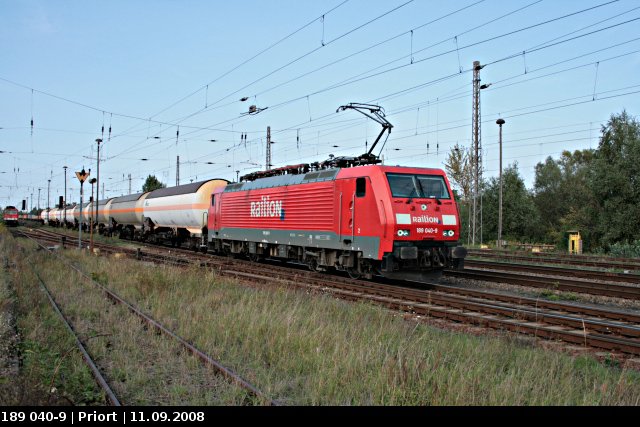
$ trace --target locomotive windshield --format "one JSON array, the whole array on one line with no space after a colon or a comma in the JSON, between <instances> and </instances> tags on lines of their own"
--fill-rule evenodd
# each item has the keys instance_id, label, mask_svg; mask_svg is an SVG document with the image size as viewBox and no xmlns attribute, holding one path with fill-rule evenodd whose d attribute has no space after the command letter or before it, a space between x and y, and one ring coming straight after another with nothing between
<instances>
[{"instance_id":1,"label":"locomotive windshield","mask_svg":"<svg viewBox=\"0 0 640 427\"><path fill-rule=\"evenodd\" d=\"M439 175L428 175L406 174L387 173L388 180L393 197L450 199L450 195L443 177Z\"/></svg>"}]
</instances>

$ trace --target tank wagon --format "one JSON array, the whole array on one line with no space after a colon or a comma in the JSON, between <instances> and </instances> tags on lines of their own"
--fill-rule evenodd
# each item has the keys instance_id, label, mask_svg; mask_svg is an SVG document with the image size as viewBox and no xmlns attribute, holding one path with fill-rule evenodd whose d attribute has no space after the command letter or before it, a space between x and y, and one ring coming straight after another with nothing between
<instances>
[{"instance_id":1,"label":"tank wagon","mask_svg":"<svg viewBox=\"0 0 640 427\"><path fill-rule=\"evenodd\" d=\"M143 223L142 204L144 200L149 193L139 193L125 196L112 199L109 205L109 210L108 215L103 215L107 221L106 224L110 233L117 233L122 238L127 238L132 239L137 238L141 238L140 232L142 229Z\"/></svg>"},{"instance_id":2,"label":"tank wagon","mask_svg":"<svg viewBox=\"0 0 640 427\"><path fill-rule=\"evenodd\" d=\"M98 227L98 232L103 235L108 228L110 221L110 212L112 203L115 198L108 198L110 199L99 200L96 206L92 207L98 212L94 212L94 216L96 223Z\"/></svg>"},{"instance_id":3,"label":"tank wagon","mask_svg":"<svg viewBox=\"0 0 640 427\"><path fill-rule=\"evenodd\" d=\"M97 224L99 231L110 234L117 233L121 238L143 240L158 243L170 243L174 245L181 245L187 243L189 247L196 249L207 248L207 218L210 195L216 188L225 186L229 181L214 179L173 187L160 189L149 192L130 195L100 201L97 210Z\"/></svg>"},{"instance_id":4,"label":"tank wagon","mask_svg":"<svg viewBox=\"0 0 640 427\"><path fill-rule=\"evenodd\" d=\"M144 218L144 230L150 241L167 241L177 245L187 242L191 248L201 248L206 250L207 246L209 202L211 194L217 189L226 187L228 180L214 179L174 187L158 189L149 193L143 203L142 211Z\"/></svg>"},{"instance_id":5,"label":"tank wagon","mask_svg":"<svg viewBox=\"0 0 640 427\"><path fill-rule=\"evenodd\" d=\"M317 170L302 174L291 174L261 178L253 181L230 184L215 191L211 196L208 225L209 235L209 249L216 252L245 255L253 259L278 258L301 262L316 270L334 269L347 271L350 275L370 277L378 274L391 278L421 280L438 277L445 268L462 268L466 250L457 245L460 234L460 224L457 206L444 171L437 169L369 165L365 166Z\"/></svg>"},{"instance_id":6,"label":"tank wagon","mask_svg":"<svg viewBox=\"0 0 640 427\"><path fill-rule=\"evenodd\" d=\"M48 225L57 226L60 224L60 209L54 207L49 210L47 218L47 223Z\"/></svg>"},{"instance_id":7,"label":"tank wagon","mask_svg":"<svg viewBox=\"0 0 640 427\"><path fill-rule=\"evenodd\" d=\"M43 224L48 224L49 222L49 218L50 210L48 209L43 209L40 214L39 217L40 222Z\"/></svg>"}]
</instances>

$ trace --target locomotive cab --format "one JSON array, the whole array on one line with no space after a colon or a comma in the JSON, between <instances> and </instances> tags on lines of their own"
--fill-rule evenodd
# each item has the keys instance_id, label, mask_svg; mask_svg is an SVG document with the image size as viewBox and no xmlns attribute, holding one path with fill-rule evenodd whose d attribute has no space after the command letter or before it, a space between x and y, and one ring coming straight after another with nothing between
<instances>
[{"instance_id":1,"label":"locomotive cab","mask_svg":"<svg viewBox=\"0 0 640 427\"><path fill-rule=\"evenodd\" d=\"M412 169L402 168L405 170L390 170L385 172L393 214L392 216L394 241L392 250L384 254L381 269L383 275L389 277L400 277L420 280L439 276L443 269L456 268L463 268L466 249L458 245L460 234L460 225L457 205L454 199L444 172L437 169Z\"/></svg>"}]
</instances>

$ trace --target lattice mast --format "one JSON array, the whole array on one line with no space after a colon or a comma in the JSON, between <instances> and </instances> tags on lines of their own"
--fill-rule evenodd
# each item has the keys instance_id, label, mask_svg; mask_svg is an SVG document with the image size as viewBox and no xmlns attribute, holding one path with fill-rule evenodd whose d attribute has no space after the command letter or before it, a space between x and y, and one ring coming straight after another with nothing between
<instances>
[{"instance_id":1,"label":"lattice mast","mask_svg":"<svg viewBox=\"0 0 640 427\"><path fill-rule=\"evenodd\" d=\"M266 171L271 170L271 137L270 126L268 126L267 129L266 153Z\"/></svg>"},{"instance_id":2,"label":"lattice mast","mask_svg":"<svg viewBox=\"0 0 640 427\"><path fill-rule=\"evenodd\" d=\"M473 180L473 200L471 226L471 241L474 246L477 241L482 245L482 197L481 193L482 173L481 121L480 94L481 86L480 71L483 67L478 60L473 62L473 81L472 132L473 156L472 160Z\"/></svg>"},{"instance_id":3,"label":"lattice mast","mask_svg":"<svg viewBox=\"0 0 640 427\"><path fill-rule=\"evenodd\" d=\"M177 156L176 169L176 186L178 186L180 182L180 165L179 156Z\"/></svg>"}]
</instances>

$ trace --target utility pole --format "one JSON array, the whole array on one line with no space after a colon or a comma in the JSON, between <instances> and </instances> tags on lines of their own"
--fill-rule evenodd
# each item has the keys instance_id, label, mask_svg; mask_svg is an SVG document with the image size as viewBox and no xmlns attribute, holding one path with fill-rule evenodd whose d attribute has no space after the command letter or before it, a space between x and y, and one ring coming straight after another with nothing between
<instances>
[{"instance_id":1,"label":"utility pole","mask_svg":"<svg viewBox=\"0 0 640 427\"><path fill-rule=\"evenodd\" d=\"M49 218L50 210L50 185L51 179L48 179L47 198L47 206L46 223L49 224L50 216Z\"/></svg>"},{"instance_id":2,"label":"utility pole","mask_svg":"<svg viewBox=\"0 0 640 427\"><path fill-rule=\"evenodd\" d=\"M65 175L65 186L64 195L63 206L60 207L63 209L63 222L65 229L66 227L66 214L67 194L67 166L63 166L64 171Z\"/></svg>"},{"instance_id":3,"label":"utility pole","mask_svg":"<svg viewBox=\"0 0 640 427\"><path fill-rule=\"evenodd\" d=\"M100 144L103 140L99 138L96 139L97 145L97 165L96 188L96 194L95 209L93 210L95 214L95 218L93 222L93 223L97 223L97 217L99 206L99 198L100 198L98 194L99 192L99 176L100 154ZM93 196L93 184L92 186L92 198Z\"/></svg>"},{"instance_id":4,"label":"utility pole","mask_svg":"<svg viewBox=\"0 0 640 427\"><path fill-rule=\"evenodd\" d=\"M178 186L180 181L179 172L179 168L180 164L179 160L179 156L177 156L176 171L176 186Z\"/></svg>"},{"instance_id":5,"label":"utility pole","mask_svg":"<svg viewBox=\"0 0 640 427\"><path fill-rule=\"evenodd\" d=\"M129 186L129 193L127 194L131 194L131 174L128 174Z\"/></svg>"},{"instance_id":6,"label":"utility pole","mask_svg":"<svg viewBox=\"0 0 640 427\"><path fill-rule=\"evenodd\" d=\"M40 200L41 188L38 188L38 197L37 210L40 210Z\"/></svg>"},{"instance_id":7,"label":"utility pole","mask_svg":"<svg viewBox=\"0 0 640 427\"><path fill-rule=\"evenodd\" d=\"M503 191L502 168L502 125L505 124L505 119L499 118L496 122L499 126L499 202L498 225L498 248L502 248L502 217Z\"/></svg>"},{"instance_id":8,"label":"utility pole","mask_svg":"<svg viewBox=\"0 0 640 427\"><path fill-rule=\"evenodd\" d=\"M480 187L482 180L482 168L481 123L480 90L488 88L490 84L480 85L480 71L484 66L478 61L474 61L473 66L474 73L473 76L473 94L472 117L472 140L473 144L472 151L473 155L472 162L474 189L472 212L472 219L471 223L472 229L472 244L475 245L477 239L482 245L482 197Z\"/></svg>"},{"instance_id":9,"label":"utility pole","mask_svg":"<svg viewBox=\"0 0 640 427\"><path fill-rule=\"evenodd\" d=\"M478 234L478 219L479 217L478 206L480 165L481 161L480 157L481 153L480 140L480 122L479 118L480 104L479 94L480 78L479 76L481 67L479 61L474 61L473 66L473 95L472 118L472 126L473 160L472 158L474 190L473 197L472 220L472 244L475 245Z\"/></svg>"},{"instance_id":10,"label":"utility pole","mask_svg":"<svg viewBox=\"0 0 640 427\"><path fill-rule=\"evenodd\" d=\"M268 126L267 129L266 153L266 170L271 170L271 139L270 126Z\"/></svg>"},{"instance_id":11,"label":"utility pole","mask_svg":"<svg viewBox=\"0 0 640 427\"><path fill-rule=\"evenodd\" d=\"M91 204L90 226L90 253L93 254L93 247L94 249L93 241L93 232L94 224L96 224L97 223L93 221L93 212L98 209L94 209L95 201L94 203L93 193L94 185L97 181L97 179L96 178L92 178L89 182L91 183L92 187L91 200L90 198ZM97 190L96 193L97 195Z\"/></svg>"}]
</instances>

